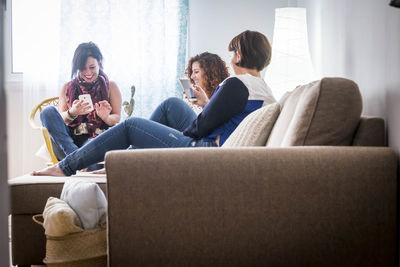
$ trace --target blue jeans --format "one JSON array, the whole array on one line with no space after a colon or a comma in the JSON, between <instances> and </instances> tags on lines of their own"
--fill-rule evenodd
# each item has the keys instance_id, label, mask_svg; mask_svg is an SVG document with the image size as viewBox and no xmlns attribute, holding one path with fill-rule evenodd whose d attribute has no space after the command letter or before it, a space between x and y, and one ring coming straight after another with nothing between
<instances>
[{"instance_id":1,"label":"blue jeans","mask_svg":"<svg viewBox=\"0 0 400 267\"><path fill-rule=\"evenodd\" d=\"M173 97L174 98L169 98L161 103L155 110L151 115L150 120L155 121L164 125L172 128L182 132L191 125L191 123L195 120L197 116L195 112L181 99Z\"/></svg>"},{"instance_id":2,"label":"blue jeans","mask_svg":"<svg viewBox=\"0 0 400 267\"><path fill-rule=\"evenodd\" d=\"M81 144L76 144L77 140L75 141L73 137L72 131L65 123L60 114L56 108L51 106L44 109L40 114L40 118L43 126L47 128L52 139L54 147L54 151L58 159L62 159L62 158L76 150L80 146L88 139L87 135L81 138Z\"/></svg>"},{"instance_id":3,"label":"blue jeans","mask_svg":"<svg viewBox=\"0 0 400 267\"><path fill-rule=\"evenodd\" d=\"M112 150L126 149L130 146L137 148L161 148L217 146L215 142L206 142L201 139L197 140L184 135L180 130L182 126L189 124L194 120L190 121L186 115L180 115L193 112L195 119L196 115L184 101L167 99L156 110L150 118L158 121L149 120L141 118L130 118L109 129L79 149L70 154L63 160L58 165L67 176L77 173L75 172L90 165L104 160L105 153ZM165 124L177 127L179 130L165 125Z\"/></svg>"},{"instance_id":4,"label":"blue jeans","mask_svg":"<svg viewBox=\"0 0 400 267\"><path fill-rule=\"evenodd\" d=\"M43 126L47 128L52 139L53 151L58 160L65 158L65 156L71 153L90 141L89 135L74 135L72 129L65 124L60 114L56 108L51 105L43 110L40 114L40 118ZM89 166L89 170L94 170L104 167L100 165L96 164L95 165Z\"/></svg>"}]
</instances>

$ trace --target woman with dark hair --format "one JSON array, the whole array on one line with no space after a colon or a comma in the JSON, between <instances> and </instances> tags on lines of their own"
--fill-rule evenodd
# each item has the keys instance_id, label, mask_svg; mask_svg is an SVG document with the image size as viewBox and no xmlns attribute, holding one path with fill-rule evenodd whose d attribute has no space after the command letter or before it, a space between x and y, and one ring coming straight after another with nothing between
<instances>
[{"instance_id":1,"label":"woman with dark hair","mask_svg":"<svg viewBox=\"0 0 400 267\"><path fill-rule=\"evenodd\" d=\"M101 52L97 45L92 42L82 43L76 48L72 63L71 81L67 83L62 87L59 99L58 110L54 107L49 107L43 110L40 115L42 123L48 130L51 136L53 142L54 152L59 160L79 148L89 140L95 137L120 121L121 103L121 94L116 84L108 79L107 75L103 71L103 57ZM92 111L88 102L79 99L79 95L90 95L93 107Z\"/></svg>"},{"instance_id":2,"label":"woman with dark hair","mask_svg":"<svg viewBox=\"0 0 400 267\"><path fill-rule=\"evenodd\" d=\"M244 118L250 113L265 105L275 102L270 89L261 77L260 71L269 64L271 56L271 47L266 37L262 33L251 31L245 31L234 38L229 45L229 50L233 52L231 63L235 75L226 79L218 86L201 113L182 132L174 128L155 121L138 118L130 118L110 129L84 146L69 155L56 165L31 174L34 175L69 176L90 165L104 160L105 153L110 150L125 149L131 145L135 148L160 148L183 147L216 147L221 146ZM170 105L170 109L174 109L175 105Z\"/></svg>"}]
</instances>

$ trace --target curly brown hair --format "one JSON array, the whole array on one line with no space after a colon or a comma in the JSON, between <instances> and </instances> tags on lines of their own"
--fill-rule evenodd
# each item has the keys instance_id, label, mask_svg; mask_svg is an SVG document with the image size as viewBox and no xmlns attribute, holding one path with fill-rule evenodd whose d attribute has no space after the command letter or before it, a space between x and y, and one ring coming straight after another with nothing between
<instances>
[{"instance_id":1,"label":"curly brown hair","mask_svg":"<svg viewBox=\"0 0 400 267\"><path fill-rule=\"evenodd\" d=\"M204 73L204 86L207 88L203 88L210 99L215 90L220 83L228 77L229 77L229 73L226 64L218 55L207 52L204 52L189 59L185 73L190 80L193 85L194 82L191 77L193 71L192 66L194 62L198 62L200 66Z\"/></svg>"}]
</instances>

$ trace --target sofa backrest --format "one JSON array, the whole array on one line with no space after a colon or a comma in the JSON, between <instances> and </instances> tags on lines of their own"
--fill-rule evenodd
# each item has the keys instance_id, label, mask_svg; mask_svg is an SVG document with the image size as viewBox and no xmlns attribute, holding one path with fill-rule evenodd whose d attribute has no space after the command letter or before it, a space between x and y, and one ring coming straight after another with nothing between
<instances>
[{"instance_id":1,"label":"sofa backrest","mask_svg":"<svg viewBox=\"0 0 400 267\"><path fill-rule=\"evenodd\" d=\"M372 117L362 116L359 122L355 135L354 134L352 145L355 146L387 146L385 135L385 124L383 119L378 117Z\"/></svg>"},{"instance_id":2,"label":"sofa backrest","mask_svg":"<svg viewBox=\"0 0 400 267\"><path fill-rule=\"evenodd\" d=\"M352 145L355 132L359 124L362 107L362 99L357 84L350 80L342 78L323 78L322 80L316 81L303 86L299 86L286 96L282 104L281 112L271 132L266 145L270 147L301 146L319 146L324 145L341 146L339 145L347 146Z\"/></svg>"}]
</instances>

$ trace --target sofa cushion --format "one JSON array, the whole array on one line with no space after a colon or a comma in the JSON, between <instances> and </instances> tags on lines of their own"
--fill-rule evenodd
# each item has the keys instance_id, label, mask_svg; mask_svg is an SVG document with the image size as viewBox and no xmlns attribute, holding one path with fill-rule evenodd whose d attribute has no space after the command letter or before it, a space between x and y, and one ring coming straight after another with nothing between
<instances>
[{"instance_id":1,"label":"sofa cushion","mask_svg":"<svg viewBox=\"0 0 400 267\"><path fill-rule=\"evenodd\" d=\"M223 147L255 146L264 146L266 142L274 124L278 116L280 111L280 107L279 103L272 103L261 108L253 112L246 117L238 126L222 146Z\"/></svg>"},{"instance_id":2,"label":"sofa cushion","mask_svg":"<svg viewBox=\"0 0 400 267\"><path fill-rule=\"evenodd\" d=\"M370 117L362 116L358 125L356 132L354 136L352 146L386 146L385 135L385 123L383 119L378 117Z\"/></svg>"},{"instance_id":3,"label":"sofa cushion","mask_svg":"<svg viewBox=\"0 0 400 267\"><path fill-rule=\"evenodd\" d=\"M280 114L268 139L267 146L272 147L326 145L351 145L353 136L359 122L362 109L362 99L357 84L350 80L342 78L323 78L322 80L316 81L303 86L299 86L289 95L285 101Z\"/></svg>"}]
</instances>

